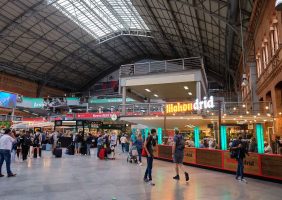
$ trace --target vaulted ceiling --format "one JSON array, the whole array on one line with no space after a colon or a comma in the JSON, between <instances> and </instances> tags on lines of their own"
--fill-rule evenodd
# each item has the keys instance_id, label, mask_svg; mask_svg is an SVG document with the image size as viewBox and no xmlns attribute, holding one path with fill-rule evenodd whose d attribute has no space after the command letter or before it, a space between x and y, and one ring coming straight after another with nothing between
<instances>
[{"instance_id":1,"label":"vaulted ceiling","mask_svg":"<svg viewBox=\"0 0 282 200\"><path fill-rule=\"evenodd\" d=\"M206 72L209 80L218 82L223 85L232 85L241 54L240 19L239 11L241 10L241 15L243 31L245 31L251 14L253 0L236 0L232 1L226 0L79 0L2 0L0 4L0 70L18 76L37 81L42 85L49 85L71 91L79 91L86 90L101 78L117 69L122 65L144 59L166 59L202 56L204 60Z\"/></svg>"}]
</instances>

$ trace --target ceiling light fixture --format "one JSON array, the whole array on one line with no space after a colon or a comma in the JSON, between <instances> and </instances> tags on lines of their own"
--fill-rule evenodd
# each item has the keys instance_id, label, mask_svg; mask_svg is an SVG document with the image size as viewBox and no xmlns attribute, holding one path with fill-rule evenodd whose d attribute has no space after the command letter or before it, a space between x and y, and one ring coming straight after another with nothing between
<instances>
[{"instance_id":1,"label":"ceiling light fixture","mask_svg":"<svg viewBox=\"0 0 282 200\"><path fill-rule=\"evenodd\" d=\"M184 89L187 90L190 88L188 86L184 86Z\"/></svg>"},{"instance_id":2,"label":"ceiling light fixture","mask_svg":"<svg viewBox=\"0 0 282 200\"><path fill-rule=\"evenodd\" d=\"M145 91L150 92L152 91L149 89L145 89Z\"/></svg>"},{"instance_id":3,"label":"ceiling light fixture","mask_svg":"<svg viewBox=\"0 0 282 200\"><path fill-rule=\"evenodd\" d=\"M247 106L244 104L241 106L244 108Z\"/></svg>"},{"instance_id":4,"label":"ceiling light fixture","mask_svg":"<svg viewBox=\"0 0 282 200\"><path fill-rule=\"evenodd\" d=\"M158 97L158 95L156 94L153 95L156 97Z\"/></svg>"},{"instance_id":5,"label":"ceiling light fixture","mask_svg":"<svg viewBox=\"0 0 282 200\"><path fill-rule=\"evenodd\" d=\"M192 96L192 92L188 92L188 95Z\"/></svg>"}]
</instances>

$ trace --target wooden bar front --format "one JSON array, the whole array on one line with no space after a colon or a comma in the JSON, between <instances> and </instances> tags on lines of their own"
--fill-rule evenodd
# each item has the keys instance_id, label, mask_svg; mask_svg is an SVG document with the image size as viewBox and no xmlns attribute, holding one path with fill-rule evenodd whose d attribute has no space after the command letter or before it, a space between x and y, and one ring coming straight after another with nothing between
<instances>
[{"instance_id":1,"label":"wooden bar front","mask_svg":"<svg viewBox=\"0 0 282 200\"><path fill-rule=\"evenodd\" d=\"M199 148L184 148L184 158L183 163L190 164L212 168L220 169L224 171L231 171L236 172L237 168L237 162L235 159L231 159L229 151L215 150ZM282 181L282 156L278 155L270 155L264 154L250 153L250 155L245 157L244 164L244 173L254 175L261 177L278 180ZM164 145L158 145L155 157L168 160L172 160L172 146Z\"/></svg>"}]
</instances>

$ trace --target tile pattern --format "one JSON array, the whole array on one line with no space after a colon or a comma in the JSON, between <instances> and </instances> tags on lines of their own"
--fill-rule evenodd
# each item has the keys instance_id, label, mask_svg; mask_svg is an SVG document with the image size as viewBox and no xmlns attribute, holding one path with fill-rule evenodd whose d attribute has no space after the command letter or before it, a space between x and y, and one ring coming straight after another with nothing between
<instances>
[{"instance_id":1,"label":"tile pattern","mask_svg":"<svg viewBox=\"0 0 282 200\"><path fill-rule=\"evenodd\" d=\"M265 199L270 200L281 199L282 191L282 185L274 183L249 178L247 184L236 181L234 175L186 166L184 167L189 171L191 178L190 183L185 183L183 174L179 182L173 180L174 172L174 168L173 164L164 161L154 160L153 177L156 186L150 186L144 183L142 179L146 167L128 163L126 161L126 154L118 155L116 160L103 161L96 158L94 151L91 157L85 156L73 156L63 155L63 158L53 158L49 152L44 152L43 158L37 159L30 159L26 162L21 163L17 162L12 164L13 172L19 174L14 178L0 177L0 199L3 200L91 200L112 200L114 196L118 200L180 200L185 199L198 200L207 199L211 200L216 199L222 199L226 200L235 199ZM6 173L5 166L3 166L3 172Z\"/></svg>"}]
</instances>

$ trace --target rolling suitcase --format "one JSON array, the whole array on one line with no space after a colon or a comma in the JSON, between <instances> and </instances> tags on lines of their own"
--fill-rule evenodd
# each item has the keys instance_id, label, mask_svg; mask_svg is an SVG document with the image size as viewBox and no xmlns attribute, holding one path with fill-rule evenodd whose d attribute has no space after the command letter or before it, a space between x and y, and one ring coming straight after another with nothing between
<instances>
[{"instance_id":1,"label":"rolling suitcase","mask_svg":"<svg viewBox=\"0 0 282 200\"><path fill-rule=\"evenodd\" d=\"M106 148L105 150L105 148L101 148L99 152L99 157L101 160L105 159Z\"/></svg>"},{"instance_id":2,"label":"rolling suitcase","mask_svg":"<svg viewBox=\"0 0 282 200\"><path fill-rule=\"evenodd\" d=\"M55 157L57 158L61 158L62 156L62 148L55 148L53 154L54 152Z\"/></svg>"},{"instance_id":3,"label":"rolling suitcase","mask_svg":"<svg viewBox=\"0 0 282 200\"><path fill-rule=\"evenodd\" d=\"M68 146L66 152L66 154L70 155L74 155L74 145L72 144Z\"/></svg>"},{"instance_id":4,"label":"rolling suitcase","mask_svg":"<svg viewBox=\"0 0 282 200\"><path fill-rule=\"evenodd\" d=\"M82 144L80 150L81 155L86 155L87 153L87 148L85 144Z\"/></svg>"}]
</instances>

